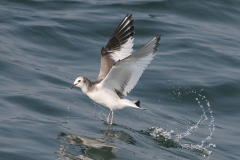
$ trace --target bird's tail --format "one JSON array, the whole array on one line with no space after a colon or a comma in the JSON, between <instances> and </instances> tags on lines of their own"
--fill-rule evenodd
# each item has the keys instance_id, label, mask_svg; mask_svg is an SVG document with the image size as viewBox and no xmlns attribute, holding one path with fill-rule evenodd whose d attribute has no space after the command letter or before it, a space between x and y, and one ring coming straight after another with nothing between
<instances>
[{"instance_id":1,"label":"bird's tail","mask_svg":"<svg viewBox=\"0 0 240 160\"><path fill-rule=\"evenodd\" d=\"M140 105L140 101L139 100L137 101L131 101L140 109L147 110L145 108L141 108Z\"/></svg>"}]
</instances>

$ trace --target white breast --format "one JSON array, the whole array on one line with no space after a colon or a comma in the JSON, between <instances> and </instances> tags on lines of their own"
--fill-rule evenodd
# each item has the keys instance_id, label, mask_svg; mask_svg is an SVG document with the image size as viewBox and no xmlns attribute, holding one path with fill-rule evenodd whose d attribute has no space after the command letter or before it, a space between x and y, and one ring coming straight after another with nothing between
<instances>
[{"instance_id":1,"label":"white breast","mask_svg":"<svg viewBox=\"0 0 240 160\"><path fill-rule=\"evenodd\" d=\"M115 96L118 96L113 92L109 90L95 90L95 91L87 93L87 94L89 97L90 98L94 101L100 104L101 105L102 105L111 109L115 109L117 105L118 101L119 98Z\"/></svg>"},{"instance_id":2,"label":"white breast","mask_svg":"<svg viewBox=\"0 0 240 160\"><path fill-rule=\"evenodd\" d=\"M99 89L92 92L87 93L88 96L94 101L101 105L114 110L119 109L121 109L127 107L135 107L135 104L134 104L130 101L126 99L120 99L116 93L110 90L104 89Z\"/></svg>"}]
</instances>

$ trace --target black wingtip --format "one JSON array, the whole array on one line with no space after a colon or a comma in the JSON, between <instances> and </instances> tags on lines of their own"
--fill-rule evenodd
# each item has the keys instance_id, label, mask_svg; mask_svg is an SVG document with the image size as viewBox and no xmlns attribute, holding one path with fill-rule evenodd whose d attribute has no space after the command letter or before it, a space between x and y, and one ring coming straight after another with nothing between
<instances>
[{"instance_id":1,"label":"black wingtip","mask_svg":"<svg viewBox=\"0 0 240 160\"><path fill-rule=\"evenodd\" d=\"M139 106L139 109L147 110L145 108L141 108L140 105L140 103L139 99L136 103L135 101L135 104L138 108Z\"/></svg>"},{"instance_id":2,"label":"black wingtip","mask_svg":"<svg viewBox=\"0 0 240 160\"><path fill-rule=\"evenodd\" d=\"M161 35L157 35L155 36L157 39L158 42L161 38Z\"/></svg>"},{"instance_id":3,"label":"black wingtip","mask_svg":"<svg viewBox=\"0 0 240 160\"><path fill-rule=\"evenodd\" d=\"M132 14L130 14L129 17L130 20L132 18Z\"/></svg>"},{"instance_id":4,"label":"black wingtip","mask_svg":"<svg viewBox=\"0 0 240 160\"><path fill-rule=\"evenodd\" d=\"M140 107L140 103L139 99L136 103L135 101L136 106Z\"/></svg>"},{"instance_id":5,"label":"black wingtip","mask_svg":"<svg viewBox=\"0 0 240 160\"><path fill-rule=\"evenodd\" d=\"M106 53L115 52L113 51L119 51L121 48L128 40L133 38L134 32L134 26L133 24L134 20L130 18L132 18L132 14L130 14L128 13L118 26L114 32L111 38L104 49L106 49L104 50L101 51L102 55L106 54L103 51L107 50L106 51Z\"/></svg>"}]
</instances>

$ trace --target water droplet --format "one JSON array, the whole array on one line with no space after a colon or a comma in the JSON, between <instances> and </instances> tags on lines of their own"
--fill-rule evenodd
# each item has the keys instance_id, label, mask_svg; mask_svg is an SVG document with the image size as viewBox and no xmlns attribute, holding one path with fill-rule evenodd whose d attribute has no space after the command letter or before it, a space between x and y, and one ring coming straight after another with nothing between
<instances>
[{"instance_id":1,"label":"water droplet","mask_svg":"<svg viewBox=\"0 0 240 160\"><path fill-rule=\"evenodd\" d=\"M210 107L210 103L208 102L207 101L207 106Z\"/></svg>"}]
</instances>

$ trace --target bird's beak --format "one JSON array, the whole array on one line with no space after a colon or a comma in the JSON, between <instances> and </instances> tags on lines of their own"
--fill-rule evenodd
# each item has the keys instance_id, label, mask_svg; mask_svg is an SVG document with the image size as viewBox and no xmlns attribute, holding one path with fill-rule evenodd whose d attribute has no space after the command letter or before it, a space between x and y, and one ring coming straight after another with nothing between
<instances>
[{"instance_id":1,"label":"bird's beak","mask_svg":"<svg viewBox=\"0 0 240 160\"><path fill-rule=\"evenodd\" d=\"M74 86L75 88L77 84L74 84L70 86L70 89L74 88Z\"/></svg>"}]
</instances>

